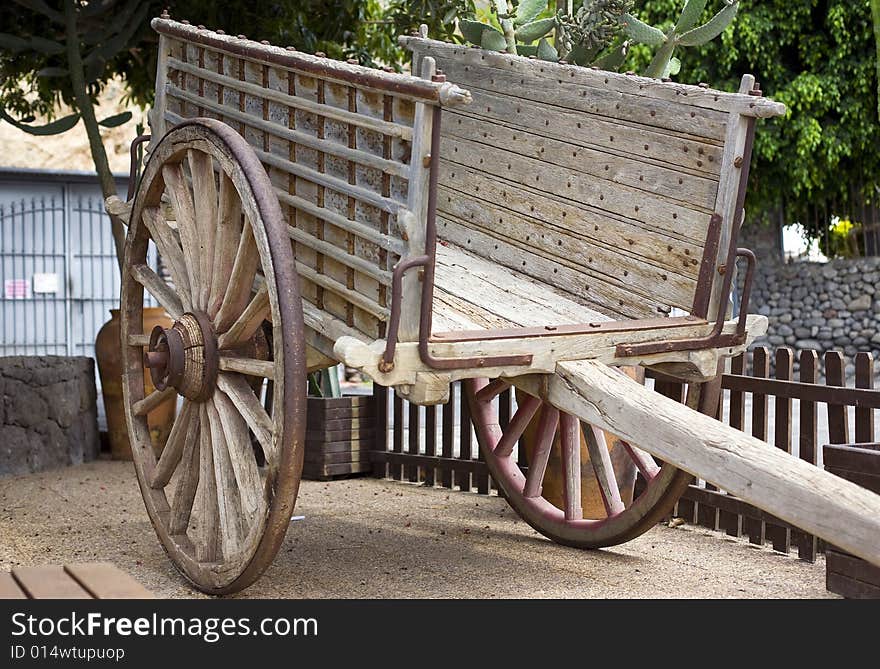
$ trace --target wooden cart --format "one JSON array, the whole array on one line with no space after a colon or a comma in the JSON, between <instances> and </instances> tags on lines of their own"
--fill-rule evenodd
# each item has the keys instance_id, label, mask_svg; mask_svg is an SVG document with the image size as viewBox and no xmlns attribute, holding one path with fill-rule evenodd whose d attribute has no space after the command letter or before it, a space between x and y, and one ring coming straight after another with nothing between
<instances>
[{"instance_id":1,"label":"wooden cart","mask_svg":"<svg viewBox=\"0 0 880 669\"><path fill-rule=\"evenodd\" d=\"M880 562L880 499L709 418L718 405L718 366L766 330L766 318L745 315L754 257L737 245L756 118L780 115L785 107L762 97L749 76L735 94L448 45L421 37L404 38L420 77L378 71L206 30L162 17L152 22L161 42L148 160L130 202L111 198L106 206L129 224L121 296L125 402L137 474L151 521L174 564L201 590L220 594L245 588L267 568L283 540L295 502L303 461L307 373L343 361L419 405L445 402L453 380L464 379L478 440L493 477L517 512L538 531L568 546L597 547L621 543L647 530L668 512L693 473L867 559ZM646 365L691 382L687 406L676 404L614 369ZM160 456L151 447L145 416L157 403L179 394L183 400L169 439ZM603 429L619 436L623 451L646 483L634 501L622 495ZM174 327L143 333L141 315L146 291L174 317ZM518 409L502 431L495 396L510 385L518 387ZM728 321L737 258L748 260L737 319ZM582 491L599 486L606 517L584 519ZM549 466L562 471L561 499L544 493L542 483ZM527 427L533 436L528 469L518 467L515 449ZM167 273L147 265L148 244L156 245ZM157 390L144 396L145 363Z\"/></svg>"}]
</instances>

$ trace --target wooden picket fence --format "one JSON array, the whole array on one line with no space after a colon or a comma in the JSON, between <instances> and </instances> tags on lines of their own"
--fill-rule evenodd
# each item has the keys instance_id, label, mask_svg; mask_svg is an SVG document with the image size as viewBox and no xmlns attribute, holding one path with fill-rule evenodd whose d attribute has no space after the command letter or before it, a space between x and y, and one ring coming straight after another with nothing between
<instances>
[{"instance_id":1,"label":"wooden picket fence","mask_svg":"<svg viewBox=\"0 0 880 669\"><path fill-rule=\"evenodd\" d=\"M874 361L870 352L855 355L855 387L847 387L845 357L839 352L827 352L821 359L815 351L801 351L797 379L794 373L794 352L785 346L773 352L774 372L771 378L771 351L763 346L731 360L731 371L722 378L723 394L716 418L820 467L822 445L878 442L873 412L880 408L880 390L874 390ZM420 407L410 404L383 387L374 387L377 419L377 443L372 456L374 476L489 494L494 487L476 442L466 401L462 398L460 385L455 383L449 404L433 407ZM695 480L672 512L688 522L739 537L744 536L757 545L770 543L774 549L786 553L796 546L799 558L813 562L822 545L816 538L704 481ZM655 390L678 401L684 401L686 385L650 372ZM500 394L502 428L515 408L512 391ZM820 371L824 372L824 383L820 381Z\"/></svg>"}]
</instances>

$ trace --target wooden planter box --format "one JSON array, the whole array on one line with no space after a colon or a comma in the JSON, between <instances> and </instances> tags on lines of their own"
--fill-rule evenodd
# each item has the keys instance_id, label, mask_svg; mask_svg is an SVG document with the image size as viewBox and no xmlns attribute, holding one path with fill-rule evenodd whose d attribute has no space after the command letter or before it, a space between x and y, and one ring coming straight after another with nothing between
<instances>
[{"instance_id":1,"label":"wooden planter box","mask_svg":"<svg viewBox=\"0 0 880 669\"><path fill-rule=\"evenodd\" d=\"M826 589L847 598L860 599L880 599L880 568L835 547L829 545L826 549ZM872 491L880 495L880 443L867 444L839 445L825 445L823 453L825 469Z\"/></svg>"},{"instance_id":2,"label":"wooden planter box","mask_svg":"<svg viewBox=\"0 0 880 669\"><path fill-rule=\"evenodd\" d=\"M371 395L363 396L347 396L339 398L308 398L307 425L303 478L317 480L328 480L358 474L366 474L371 471L370 452L375 443L376 418L374 402Z\"/></svg>"}]
</instances>

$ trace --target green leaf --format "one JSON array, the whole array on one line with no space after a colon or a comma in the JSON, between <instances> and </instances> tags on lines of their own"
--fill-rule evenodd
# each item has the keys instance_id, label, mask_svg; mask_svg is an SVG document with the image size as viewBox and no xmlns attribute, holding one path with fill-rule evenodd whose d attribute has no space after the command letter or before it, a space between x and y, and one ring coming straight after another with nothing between
<instances>
[{"instance_id":1,"label":"green leaf","mask_svg":"<svg viewBox=\"0 0 880 669\"><path fill-rule=\"evenodd\" d=\"M0 109L0 118L29 134L41 136L59 134L71 129L76 125L80 117L78 113L72 114L52 122L39 126L32 126L18 121L5 112L3 109Z\"/></svg>"},{"instance_id":2,"label":"green leaf","mask_svg":"<svg viewBox=\"0 0 880 669\"><path fill-rule=\"evenodd\" d=\"M516 30L515 35L516 39L526 43L530 43L546 35L556 26L556 19L552 17L525 24Z\"/></svg>"},{"instance_id":3,"label":"green leaf","mask_svg":"<svg viewBox=\"0 0 880 669\"><path fill-rule=\"evenodd\" d=\"M681 69L681 61L676 57L672 57L668 63L663 73L662 78L665 78L677 75Z\"/></svg>"},{"instance_id":4,"label":"green leaf","mask_svg":"<svg viewBox=\"0 0 880 669\"><path fill-rule=\"evenodd\" d=\"M108 117L98 122L98 125L108 128L116 127L122 125L127 122L132 118L132 112L128 111Z\"/></svg>"},{"instance_id":5,"label":"green leaf","mask_svg":"<svg viewBox=\"0 0 880 669\"><path fill-rule=\"evenodd\" d=\"M492 27L477 21L465 19L459 19L459 29L466 40L473 44L480 45L482 40L482 34L484 29Z\"/></svg>"},{"instance_id":6,"label":"green leaf","mask_svg":"<svg viewBox=\"0 0 880 669\"><path fill-rule=\"evenodd\" d=\"M539 59L543 60L556 62L559 58L557 50L548 42L546 38L541 38L538 44L536 54Z\"/></svg>"},{"instance_id":7,"label":"green leaf","mask_svg":"<svg viewBox=\"0 0 880 669\"><path fill-rule=\"evenodd\" d=\"M626 41L606 53L591 65L607 71L617 71L625 60L628 52L629 42Z\"/></svg>"},{"instance_id":8,"label":"green leaf","mask_svg":"<svg viewBox=\"0 0 880 669\"><path fill-rule=\"evenodd\" d=\"M67 68L59 67L47 67L40 70L35 74L39 77L65 77L69 75L69 71Z\"/></svg>"},{"instance_id":9,"label":"green leaf","mask_svg":"<svg viewBox=\"0 0 880 669\"><path fill-rule=\"evenodd\" d=\"M503 34L493 27L487 26L487 28L483 31L480 45L483 49L495 51L506 51L508 44Z\"/></svg>"},{"instance_id":10,"label":"green leaf","mask_svg":"<svg viewBox=\"0 0 880 669\"><path fill-rule=\"evenodd\" d=\"M535 56L537 55L537 45L521 45L517 44L517 51L518 55L526 57Z\"/></svg>"},{"instance_id":11,"label":"green leaf","mask_svg":"<svg viewBox=\"0 0 880 669\"><path fill-rule=\"evenodd\" d=\"M445 25L453 22L457 16L458 8L453 6L445 13L441 21Z\"/></svg>"},{"instance_id":12,"label":"green leaf","mask_svg":"<svg viewBox=\"0 0 880 669\"><path fill-rule=\"evenodd\" d=\"M17 36L0 32L0 49L11 50L9 51L18 52L28 48L28 41Z\"/></svg>"},{"instance_id":13,"label":"green leaf","mask_svg":"<svg viewBox=\"0 0 880 669\"><path fill-rule=\"evenodd\" d=\"M547 7L549 0L520 0L514 16L514 24L518 26L524 25L534 21Z\"/></svg>"},{"instance_id":14,"label":"green leaf","mask_svg":"<svg viewBox=\"0 0 880 669\"><path fill-rule=\"evenodd\" d=\"M694 28L707 4L707 0L687 0L675 28L675 32L680 34Z\"/></svg>"},{"instance_id":15,"label":"green leaf","mask_svg":"<svg viewBox=\"0 0 880 669\"><path fill-rule=\"evenodd\" d=\"M736 16L738 9L738 1L728 5L706 23L683 34L677 38L678 43L684 46L696 46L704 44L714 39L724 31L732 22Z\"/></svg>"},{"instance_id":16,"label":"green leaf","mask_svg":"<svg viewBox=\"0 0 880 669\"><path fill-rule=\"evenodd\" d=\"M627 36L637 42L651 46L660 46L666 39L666 35L662 31L643 22L630 14L625 14L622 22L624 30Z\"/></svg>"},{"instance_id":17,"label":"green leaf","mask_svg":"<svg viewBox=\"0 0 880 669\"><path fill-rule=\"evenodd\" d=\"M568 56L569 60L581 66L589 66L601 52L601 47L593 47L588 49L582 44L575 44Z\"/></svg>"},{"instance_id":18,"label":"green leaf","mask_svg":"<svg viewBox=\"0 0 880 669\"><path fill-rule=\"evenodd\" d=\"M34 36L28 39L29 46L36 51L50 55L56 55L65 52L65 46L52 40Z\"/></svg>"}]
</instances>

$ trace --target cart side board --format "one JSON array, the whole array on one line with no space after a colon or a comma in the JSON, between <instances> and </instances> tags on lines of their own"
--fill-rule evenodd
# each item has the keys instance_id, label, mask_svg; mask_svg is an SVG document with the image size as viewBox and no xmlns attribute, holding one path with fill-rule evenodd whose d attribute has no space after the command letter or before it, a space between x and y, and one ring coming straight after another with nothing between
<instances>
[{"instance_id":1,"label":"cart side board","mask_svg":"<svg viewBox=\"0 0 880 669\"><path fill-rule=\"evenodd\" d=\"M392 270L401 259L423 254L430 142L433 107L468 102L467 92L449 83L431 80L432 68L426 63L422 79L331 60L220 33L159 17L151 23L160 36L156 107L150 119L153 138L159 139L170 126L195 116L220 119L238 131L254 149L268 173L288 221L304 302L316 308L307 312L312 357L316 365L330 363L333 343L327 324L333 323L366 342L384 337L390 312ZM405 281L400 336L403 341L417 339L420 292L415 271Z\"/></svg>"}]
</instances>

